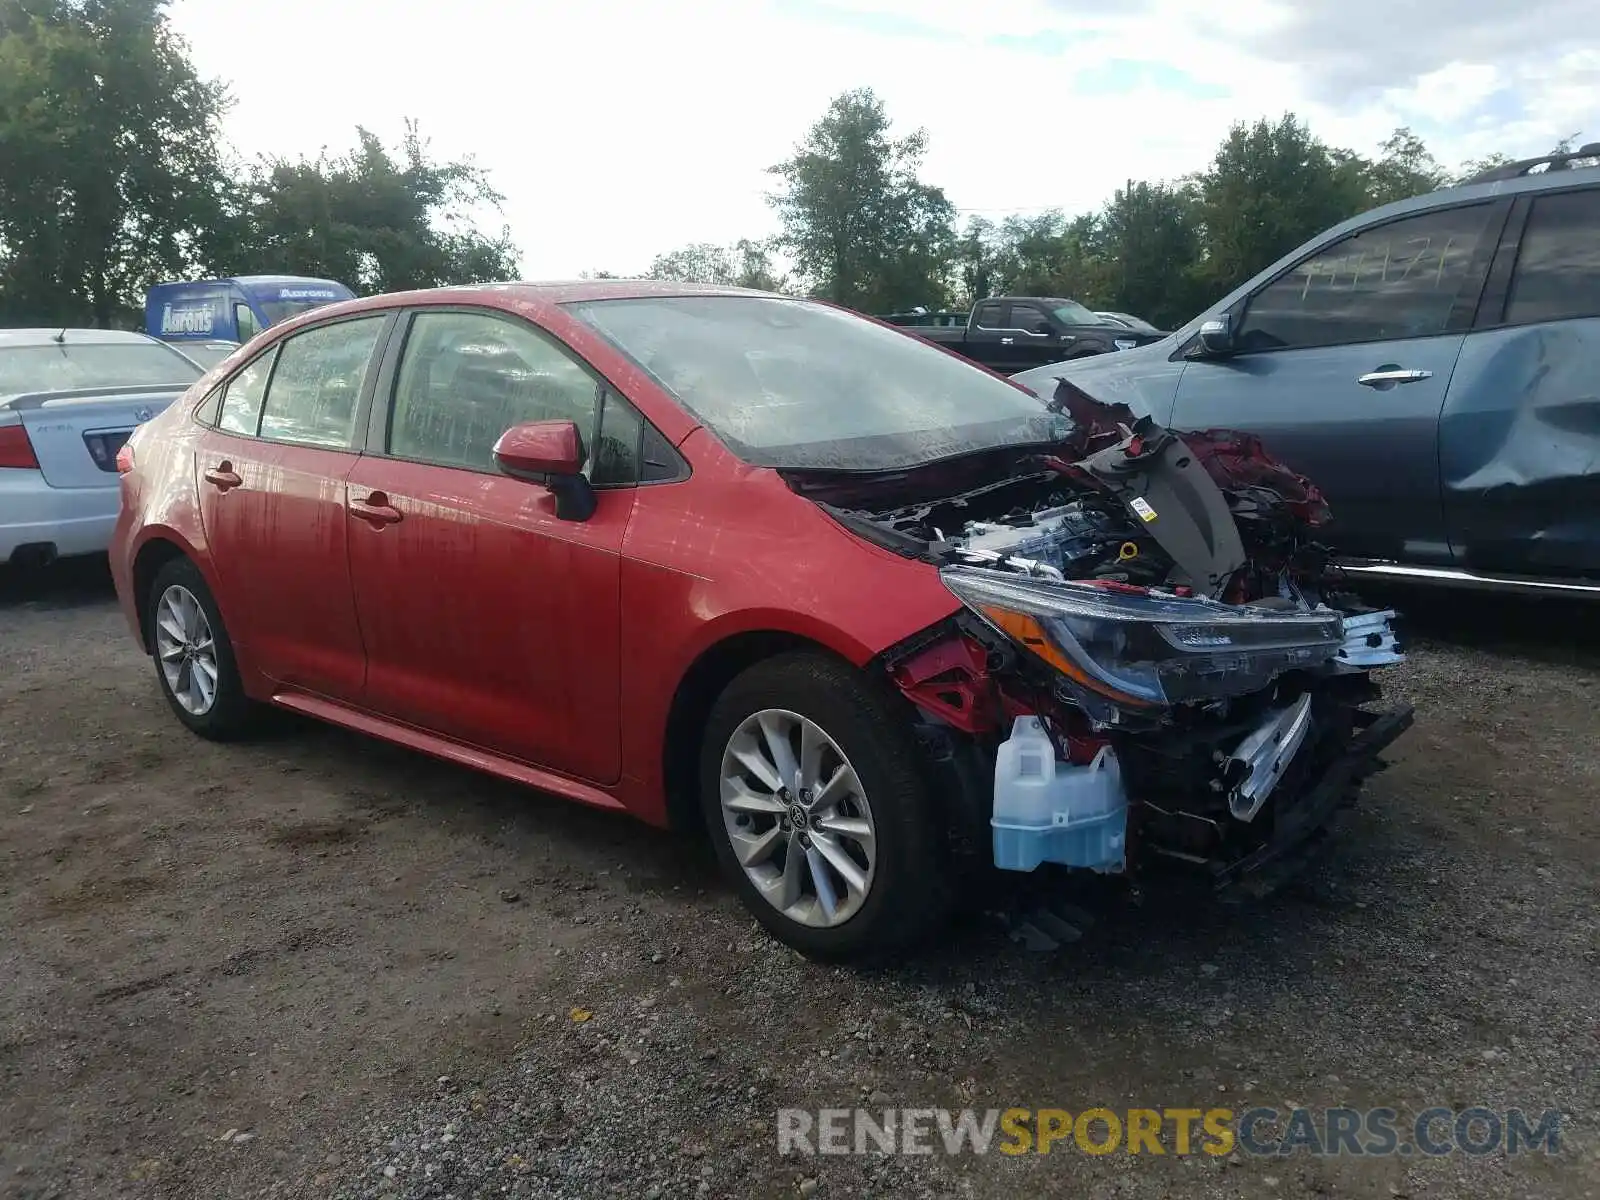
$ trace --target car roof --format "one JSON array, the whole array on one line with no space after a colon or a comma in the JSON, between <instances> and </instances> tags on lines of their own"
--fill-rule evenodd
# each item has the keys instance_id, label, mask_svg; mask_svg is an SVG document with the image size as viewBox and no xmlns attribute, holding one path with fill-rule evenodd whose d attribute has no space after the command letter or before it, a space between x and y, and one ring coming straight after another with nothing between
<instances>
[{"instance_id":1,"label":"car roof","mask_svg":"<svg viewBox=\"0 0 1600 1200\"><path fill-rule=\"evenodd\" d=\"M680 296L727 296L778 297L776 293L732 286L634 278L623 279L556 281L523 281L474 285L464 290L510 292L522 298L558 304L610 299L633 299Z\"/></svg>"},{"instance_id":2,"label":"car roof","mask_svg":"<svg viewBox=\"0 0 1600 1200\"><path fill-rule=\"evenodd\" d=\"M338 302L309 311L272 328L288 331L328 319L411 305L487 304L492 307L511 308L521 304L558 305L599 300L641 299L663 297L714 296L780 299L801 302L797 298L769 292L730 286L638 279L609 279L603 280L545 281L517 281L448 286L439 288L387 293Z\"/></svg>"},{"instance_id":3,"label":"car roof","mask_svg":"<svg viewBox=\"0 0 1600 1200\"><path fill-rule=\"evenodd\" d=\"M1600 166L1541 171L1510 178L1497 178L1448 186L1365 211L1327 230L1325 234L1342 233L1405 215L1486 199L1555 190L1590 187L1600 184ZM1318 235L1313 241L1324 241L1324 235Z\"/></svg>"},{"instance_id":4,"label":"car roof","mask_svg":"<svg viewBox=\"0 0 1600 1200\"><path fill-rule=\"evenodd\" d=\"M127 331L53 326L55 327L0 329L0 348L32 347L49 345L118 344L141 343L160 344L145 334Z\"/></svg>"}]
</instances>

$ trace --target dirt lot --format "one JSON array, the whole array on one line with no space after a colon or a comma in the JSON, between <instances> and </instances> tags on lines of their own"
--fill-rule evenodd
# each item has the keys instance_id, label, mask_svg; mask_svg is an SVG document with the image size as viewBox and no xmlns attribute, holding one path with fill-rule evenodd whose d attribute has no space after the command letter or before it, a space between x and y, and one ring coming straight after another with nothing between
<instances>
[{"instance_id":1,"label":"dirt lot","mask_svg":"<svg viewBox=\"0 0 1600 1200\"><path fill-rule=\"evenodd\" d=\"M808 965L759 933L697 845L329 729L291 721L251 744L223 749L192 738L168 714L114 607L102 567L0 581L0 1194L17 1197L164 1196L1165 1196L1590 1197L1599 1195L1600 1003L1600 659L1589 613L1512 604L1431 604L1413 659L1388 682L1418 706L1419 722L1317 871L1263 908L1233 916L1151 890L1137 906L1116 888L1074 897L1093 919L1081 938L1049 953L1006 937L1011 898L969 918L940 951L896 970L865 974ZM1064 1144L1048 1155L778 1158L774 1125L779 1106L1112 1108L1478 1105L1564 1110L1560 1154L1413 1157L1088 1156Z\"/></svg>"}]
</instances>

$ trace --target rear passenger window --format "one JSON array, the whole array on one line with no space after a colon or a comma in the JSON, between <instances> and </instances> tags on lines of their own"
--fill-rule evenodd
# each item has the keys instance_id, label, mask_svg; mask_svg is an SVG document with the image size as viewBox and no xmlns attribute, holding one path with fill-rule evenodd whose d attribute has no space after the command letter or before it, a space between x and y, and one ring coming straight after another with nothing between
<instances>
[{"instance_id":1,"label":"rear passenger window","mask_svg":"<svg viewBox=\"0 0 1600 1200\"><path fill-rule=\"evenodd\" d=\"M1237 337L1241 351L1304 348L1429 336L1446 332L1458 301L1475 301L1482 284L1482 264L1475 257L1493 207L1489 203L1423 213L1360 232L1307 259L1257 293L1248 306Z\"/></svg>"},{"instance_id":2,"label":"rear passenger window","mask_svg":"<svg viewBox=\"0 0 1600 1200\"><path fill-rule=\"evenodd\" d=\"M310 329L286 339L281 345L261 418L260 437L274 440L343 449L353 445L353 429L359 399L376 342L386 318L380 316L343 321Z\"/></svg>"},{"instance_id":3,"label":"rear passenger window","mask_svg":"<svg viewBox=\"0 0 1600 1200\"><path fill-rule=\"evenodd\" d=\"M1526 324L1600 315L1600 188L1591 190L1542 196L1535 199L1521 241L1505 312L1506 323Z\"/></svg>"},{"instance_id":4,"label":"rear passenger window","mask_svg":"<svg viewBox=\"0 0 1600 1200\"><path fill-rule=\"evenodd\" d=\"M398 373L388 439L389 454L441 465L496 470L491 451L501 434L516 424L546 420L573 420L587 449L596 427L599 381L553 341L523 323L486 314L461 312L425 312L414 316Z\"/></svg>"},{"instance_id":5,"label":"rear passenger window","mask_svg":"<svg viewBox=\"0 0 1600 1200\"><path fill-rule=\"evenodd\" d=\"M975 314L975 323L978 327L988 329L997 329L1002 327L1003 314L1001 305L997 303L987 303L978 305Z\"/></svg>"},{"instance_id":6,"label":"rear passenger window","mask_svg":"<svg viewBox=\"0 0 1600 1200\"><path fill-rule=\"evenodd\" d=\"M276 352L269 352L257 358L234 376L224 387L217 426L221 431L255 437L259 426L263 399Z\"/></svg>"}]
</instances>

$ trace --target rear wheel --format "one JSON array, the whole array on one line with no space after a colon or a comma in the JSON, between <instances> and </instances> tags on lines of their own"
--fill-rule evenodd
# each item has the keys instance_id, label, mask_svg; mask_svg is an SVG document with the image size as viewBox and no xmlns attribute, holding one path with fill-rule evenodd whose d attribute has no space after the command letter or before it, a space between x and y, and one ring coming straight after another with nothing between
<instances>
[{"instance_id":1,"label":"rear wheel","mask_svg":"<svg viewBox=\"0 0 1600 1200\"><path fill-rule=\"evenodd\" d=\"M194 733L216 740L226 740L246 731L253 709L245 695L231 645L216 602L197 567L189 559L177 558L164 565L156 574L147 597L146 617L154 662L162 692L179 720Z\"/></svg>"},{"instance_id":2,"label":"rear wheel","mask_svg":"<svg viewBox=\"0 0 1600 1200\"><path fill-rule=\"evenodd\" d=\"M708 826L724 869L757 919L778 938L809 956L828 960L874 956L909 947L939 925L948 910L947 881L939 823L904 713L854 669L818 654L796 652L756 665L733 681L712 708L702 754L702 796Z\"/></svg>"}]
</instances>

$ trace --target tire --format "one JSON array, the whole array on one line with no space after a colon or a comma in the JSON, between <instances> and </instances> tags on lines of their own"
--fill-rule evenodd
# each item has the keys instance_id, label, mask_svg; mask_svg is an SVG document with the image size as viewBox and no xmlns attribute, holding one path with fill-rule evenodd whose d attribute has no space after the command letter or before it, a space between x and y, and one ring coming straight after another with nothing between
<instances>
[{"instance_id":1,"label":"tire","mask_svg":"<svg viewBox=\"0 0 1600 1200\"><path fill-rule=\"evenodd\" d=\"M255 714L253 705L245 695L232 647L217 604L198 568L188 558L174 558L158 570L145 601L145 617L158 684L174 714L192 732L214 741L232 740L247 731ZM177 664L180 669L176 685L168 676L175 642L185 642L192 652ZM207 704L203 682L210 672L215 676ZM198 609L199 621L195 621L190 599Z\"/></svg>"},{"instance_id":2,"label":"tire","mask_svg":"<svg viewBox=\"0 0 1600 1200\"><path fill-rule=\"evenodd\" d=\"M890 695L848 665L815 653L796 652L766 660L741 673L716 700L708 719L701 756L701 795L706 821L719 860L747 908L775 937L810 958L833 961L881 958L912 948L942 926L950 908L946 838L907 717ZM815 789L790 787L785 801L775 795L774 733L790 747L789 765L801 771L799 783L833 781ZM808 777L800 764L806 746L813 748L817 770ZM858 889L833 865L848 857ZM871 833L870 850L858 837L862 819ZM760 805L760 812L725 807L725 796L739 806ZM831 910L819 888L818 870L833 902ZM760 773L744 769L758 755ZM786 872L791 860L798 883Z\"/></svg>"}]
</instances>

